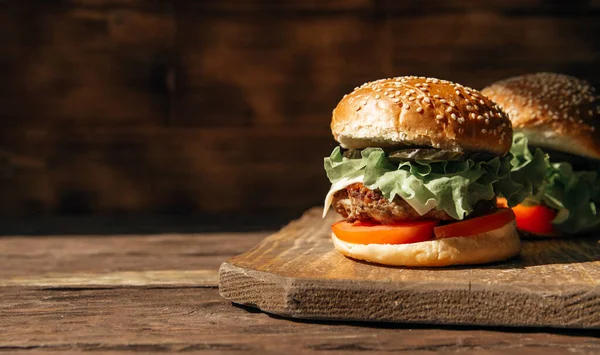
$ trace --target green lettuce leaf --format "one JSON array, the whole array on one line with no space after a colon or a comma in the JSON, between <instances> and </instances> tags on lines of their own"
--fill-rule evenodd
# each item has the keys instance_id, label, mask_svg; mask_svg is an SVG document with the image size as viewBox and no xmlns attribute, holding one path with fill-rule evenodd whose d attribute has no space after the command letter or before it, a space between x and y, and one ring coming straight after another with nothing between
<instances>
[{"instance_id":1,"label":"green lettuce leaf","mask_svg":"<svg viewBox=\"0 0 600 355\"><path fill-rule=\"evenodd\" d=\"M558 211L557 217L552 221L556 228L563 233L574 234L587 231L600 225L600 217L597 212L597 207L600 202L600 171L574 171L570 163L566 162L546 163L543 187L526 199L523 203L527 205L536 205L542 203ZM531 161L533 155L527 146L527 139L522 133L514 134L513 145L511 151L514 157L515 169L519 169L520 165ZM537 148L536 153L541 150Z\"/></svg>"},{"instance_id":2,"label":"green lettuce leaf","mask_svg":"<svg viewBox=\"0 0 600 355\"><path fill-rule=\"evenodd\" d=\"M513 136L513 142L511 148L511 153L512 157L511 162L512 168L511 175L511 179L504 180L500 184L511 184L515 182L522 185L521 189L510 198L508 202L508 206L514 206L524 201L532 196L540 195L545 187L545 175L549 164L549 160L546 154L538 148L533 153L528 149L527 138L521 133L515 133Z\"/></svg>"},{"instance_id":3,"label":"green lettuce leaf","mask_svg":"<svg viewBox=\"0 0 600 355\"><path fill-rule=\"evenodd\" d=\"M364 185L371 189L379 189L389 201L398 195L409 203L421 216L434 208L442 210L455 219L461 220L473 211L473 207L479 200L489 200L498 195L506 197L512 207L536 191L542 183L544 169L537 180L535 171L539 170L540 160L544 161L544 156L532 155L532 159L520 165L513 174L512 155L496 157L488 161L475 161L471 160L434 162L420 161L408 161L397 164L391 163L381 148L367 148L361 151L361 158L351 159L343 157L340 147L336 147L329 157L325 158L324 165L329 180L334 184L344 178L350 179L362 176Z\"/></svg>"}]
</instances>

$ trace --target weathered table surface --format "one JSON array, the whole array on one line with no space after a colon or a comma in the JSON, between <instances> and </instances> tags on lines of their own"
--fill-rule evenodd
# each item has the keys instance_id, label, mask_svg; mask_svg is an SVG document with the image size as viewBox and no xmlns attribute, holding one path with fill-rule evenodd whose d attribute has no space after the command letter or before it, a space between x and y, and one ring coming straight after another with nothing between
<instances>
[{"instance_id":1,"label":"weathered table surface","mask_svg":"<svg viewBox=\"0 0 600 355\"><path fill-rule=\"evenodd\" d=\"M109 354L144 352L253 353L344 353L360 351L368 353L428 353L517 354L600 353L600 334L596 331L533 329L505 329L378 324L363 324L293 321L238 307L219 297L217 288L218 268L223 261L248 249L266 236L268 232L230 233L196 233L187 230L179 234L44 235L26 236L0 236L0 352L23 353L78 353L90 351Z\"/></svg>"}]
</instances>

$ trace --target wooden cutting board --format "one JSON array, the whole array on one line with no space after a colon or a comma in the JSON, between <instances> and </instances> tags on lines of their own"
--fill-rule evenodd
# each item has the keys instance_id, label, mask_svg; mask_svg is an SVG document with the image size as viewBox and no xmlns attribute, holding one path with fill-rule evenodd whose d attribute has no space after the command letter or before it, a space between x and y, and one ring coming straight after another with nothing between
<instances>
[{"instance_id":1,"label":"wooden cutting board","mask_svg":"<svg viewBox=\"0 0 600 355\"><path fill-rule=\"evenodd\" d=\"M525 241L520 257L507 262L481 266L415 269L379 266L346 258L334 250L330 237L330 225L340 217L331 212L326 219L320 218L320 209L311 209L301 218L291 223L250 250L220 265L220 294L235 303L257 307L266 312L278 315L303 319L402 322L418 323L585 328L600 328L600 237L596 236L569 241L561 240Z\"/></svg>"}]
</instances>

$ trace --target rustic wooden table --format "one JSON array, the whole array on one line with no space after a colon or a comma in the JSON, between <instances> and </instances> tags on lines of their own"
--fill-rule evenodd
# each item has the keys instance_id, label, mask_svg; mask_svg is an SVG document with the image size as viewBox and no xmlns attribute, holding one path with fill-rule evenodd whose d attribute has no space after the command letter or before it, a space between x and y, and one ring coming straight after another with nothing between
<instances>
[{"instance_id":1,"label":"rustic wooden table","mask_svg":"<svg viewBox=\"0 0 600 355\"><path fill-rule=\"evenodd\" d=\"M369 353L414 353L451 352L481 354L556 354L565 352L591 354L600 354L600 337L597 331L534 329L501 329L412 325L331 323L286 320L234 305L220 297L217 288L219 265L225 260L248 249L266 236L268 232L216 233L165 233L169 228L145 234L113 234L121 230L114 228L109 235L59 235L60 224L56 224L52 235L45 235L33 226L28 227L29 236L5 235L0 238L0 352L26 353L35 352L79 353L89 351L97 353L174 352L304 353L323 352L339 354L358 351Z\"/></svg>"}]
</instances>

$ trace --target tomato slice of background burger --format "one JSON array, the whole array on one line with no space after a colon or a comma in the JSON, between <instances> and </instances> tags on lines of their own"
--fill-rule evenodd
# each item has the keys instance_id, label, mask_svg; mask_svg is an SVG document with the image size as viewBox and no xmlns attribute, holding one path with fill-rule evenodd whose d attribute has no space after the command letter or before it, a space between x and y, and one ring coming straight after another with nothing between
<instances>
[{"instance_id":1,"label":"tomato slice of background burger","mask_svg":"<svg viewBox=\"0 0 600 355\"><path fill-rule=\"evenodd\" d=\"M425 221L411 221L404 223L392 225L386 225L364 222L357 222L351 223L344 221L335 222L332 226L332 230L338 239L347 242L357 244L405 244L432 240L434 237L433 228L440 222L436 220L427 220Z\"/></svg>"},{"instance_id":2,"label":"tomato slice of background burger","mask_svg":"<svg viewBox=\"0 0 600 355\"><path fill-rule=\"evenodd\" d=\"M518 205L512 208L516 216L517 226L520 230L541 235L554 235L555 231L552 222L557 215L557 211L542 205L528 206Z\"/></svg>"},{"instance_id":3,"label":"tomato slice of background burger","mask_svg":"<svg viewBox=\"0 0 600 355\"><path fill-rule=\"evenodd\" d=\"M542 235L554 235L555 231L552 222L557 215L557 211L543 205L526 206L524 205L518 205L512 208L512 209L515 214L518 229L527 232ZM498 206L502 204L506 205L506 199L498 199Z\"/></svg>"}]
</instances>

